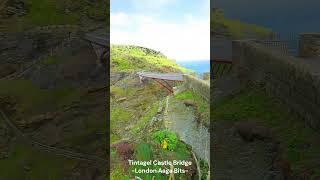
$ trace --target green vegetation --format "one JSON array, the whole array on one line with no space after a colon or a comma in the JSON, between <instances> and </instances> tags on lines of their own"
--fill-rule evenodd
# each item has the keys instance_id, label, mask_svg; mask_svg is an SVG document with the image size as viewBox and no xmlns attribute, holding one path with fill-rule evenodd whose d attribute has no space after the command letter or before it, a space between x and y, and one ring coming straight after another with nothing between
<instances>
[{"instance_id":1,"label":"green vegetation","mask_svg":"<svg viewBox=\"0 0 320 180\"><path fill-rule=\"evenodd\" d=\"M270 37L272 34L272 30L264 27L252 24L244 23L238 20L229 19L225 17L224 16L221 12L217 11L213 11L212 15L211 16L211 31L215 33L216 32L221 31L226 35L230 36L237 39L241 38L245 38L248 35L254 35L257 37Z\"/></svg>"},{"instance_id":2,"label":"green vegetation","mask_svg":"<svg viewBox=\"0 0 320 180\"><path fill-rule=\"evenodd\" d=\"M78 21L78 17L74 14L67 14L65 13L63 8L59 8L60 2L56 0L27 0L28 6L30 7L30 11L26 17L28 22L34 25L41 26L45 25L66 24L74 24Z\"/></svg>"},{"instance_id":3,"label":"green vegetation","mask_svg":"<svg viewBox=\"0 0 320 180\"><path fill-rule=\"evenodd\" d=\"M138 144L135 149L135 157L139 160L144 161L151 160L152 158L152 153L151 146L148 144L146 144L142 143L144 144Z\"/></svg>"},{"instance_id":4,"label":"green vegetation","mask_svg":"<svg viewBox=\"0 0 320 180\"><path fill-rule=\"evenodd\" d=\"M194 102L198 105L198 109L200 113L204 113L207 109L208 111L208 103L205 102L202 97L192 92L194 91L190 90L187 90L185 91L180 93L176 95L175 96L176 99L183 100L191 100L196 101Z\"/></svg>"},{"instance_id":5,"label":"green vegetation","mask_svg":"<svg viewBox=\"0 0 320 180\"><path fill-rule=\"evenodd\" d=\"M110 138L110 143L112 144L117 141L120 140L121 136L117 132L118 129L120 129L126 124L131 123L129 122L128 122L130 118L131 114L127 111L121 108L117 107L110 109L110 131L111 129Z\"/></svg>"},{"instance_id":6,"label":"green vegetation","mask_svg":"<svg viewBox=\"0 0 320 180\"><path fill-rule=\"evenodd\" d=\"M284 158L288 159L292 166L294 173L302 174L305 169L313 169L314 164L312 160L319 158L320 146L319 141L320 135L306 125L304 121L293 116L285 109L281 106L279 101L266 95L262 89L255 87L251 88L245 89L238 94L234 96L226 98L217 104L211 113L212 121L229 121L254 120L259 122L272 129L272 131L276 137L280 142L281 147Z\"/></svg>"},{"instance_id":7,"label":"green vegetation","mask_svg":"<svg viewBox=\"0 0 320 180\"><path fill-rule=\"evenodd\" d=\"M199 162L199 164L201 172L201 179L205 180L207 178L209 170L210 170L209 167L208 163L207 163L203 160L201 159Z\"/></svg>"},{"instance_id":8,"label":"green vegetation","mask_svg":"<svg viewBox=\"0 0 320 180\"><path fill-rule=\"evenodd\" d=\"M178 72L191 73L192 71L187 69L180 66L174 61L167 58L160 53L150 49L135 46L115 45L111 45L111 69L115 71L123 71L128 72L146 70L144 71L167 72Z\"/></svg>"},{"instance_id":9,"label":"green vegetation","mask_svg":"<svg viewBox=\"0 0 320 180\"><path fill-rule=\"evenodd\" d=\"M13 32L22 31L36 26L59 25L79 25L85 21L80 20L84 17L88 19L102 21L106 20L106 14L108 14L105 6L107 1L97 1L93 2L87 1L63 0L26 0L25 2L28 8L27 15L20 17L10 17L6 23L8 30ZM106 4L109 5L109 3Z\"/></svg>"},{"instance_id":10,"label":"green vegetation","mask_svg":"<svg viewBox=\"0 0 320 180\"><path fill-rule=\"evenodd\" d=\"M65 170L67 169L71 170L74 163L72 160L68 160L54 155L39 151L35 151L32 147L27 145L23 142L17 141L12 147L8 158L0 161L0 170L6 170L0 173L0 179L59 179L63 179ZM23 168L26 166L30 166L30 171L27 171Z\"/></svg>"},{"instance_id":11,"label":"green vegetation","mask_svg":"<svg viewBox=\"0 0 320 180\"><path fill-rule=\"evenodd\" d=\"M65 138L64 142L72 147L82 147L82 149L86 152L90 152L101 144L101 138L97 138L96 133L99 132L103 133L102 137L106 137L107 135L107 128L101 125L103 125L106 123L101 122L101 114L94 113L87 117L79 117L78 119L80 120L80 118L85 126L83 130L76 133L71 134L70 136Z\"/></svg>"},{"instance_id":12,"label":"green vegetation","mask_svg":"<svg viewBox=\"0 0 320 180\"><path fill-rule=\"evenodd\" d=\"M129 176L125 175L125 173L123 169L119 163L116 168L113 169L110 175L110 179L113 180L130 180Z\"/></svg>"},{"instance_id":13,"label":"green vegetation","mask_svg":"<svg viewBox=\"0 0 320 180\"><path fill-rule=\"evenodd\" d=\"M110 151L111 157L111 168L112 170L110 174L110 179L113 180L130 180L129 175L128 177L125 173L125 171L122 166L123 164L120 163L120 159L118 155L116 150L115 149L111 149L111 153Z\"/></svg>"},{"instance_id":14,"label":"green vegetation","mask_svg":"<svg viewBox=\"0 0 320 180\"><path fill-rule=\"evenodd\" d=\"M208 125L209 124L209 120L210 104L200 96L196 94L191 90L188 90L184 91L175 95L174 98L178 100L190 100L195 103L197 111L200 113L201 119L202 121L203 119L204 123Z\"/></svg>"},{"instance_id":15,"label":"green vegetation","mask_svg":"<svg viewBox=\"0 0 320 180\"><path fill-rule=\"evenodd\" d=\"M106 8L105 3L104 1L97 1L97 2L94 6L90 6L86 5L84 9L88 16L94 19L98 19L101 20L108 19L109 21L109 15L107 18L107 13L109 13L109 8ZM106 1L107 4L109 4L109 1Z\"/></svg>"},{"instance_id":16,"label":"green vegetation","mask_svg":"<svg viewBox=\"0 0 320 180\"><path fill-rule=\"evenodd\" d=\"M175 150L171 151L164 151L157 146L156 145L155 147L153 143L148 144L144 143L138 144L135 148L134 159L136 160L145 161L152 160L150 161L164 159L173 160L192 160L192 155L186 144L183 143L179 141L177 141ZM141 174L129 173L136 176L138 176L141 178L150 180L154 177L156 179L164 180L168 179L169 173L167 174ZM146 169L148 168L153 169L157 169L162 168L163 170L163 166L157 165L148 165L146 166L130 166L128 172L130 172L134 169ZM184 179L187 177L183 174L175 174L175 178L180 179ZM177 168L192 168L190 167L185 167L178 165L174 167ZM170 166L166 166L167 169L170 169Z\"/></svg>"},{"instance_id":17,"label":"green vegetation","mask_svg":"<svg viewBox=\"0 0 320 180\"><path fill-rule=\"evenodd\" d=\"M150 84L140 89L133 87L129 86L125 88L117 86L110 86L111 98L111 124L110 122L111 130L111 143L115 143L116 141L120 140L123 135L129 133L135 133L133 134L144 132L140 130L143 129L148 122L156 115L159 104L157 94L160 89L155 84ZM127 127L127 125L131 127L129 131L124 131L123 127ZM118 100L125 97L125 100L120 102ZM126 79L123 79L122 82L125 83Z\"/></svg>"},{"instance_id":18,"label":"green vegetation","mask_svg":"<svg viewBox=\"0 0 320 180\"><path fill-rule=\"evenodd\" d=\"M111 123L111 130L115 125L116 127L116 125L121 127L121 123L128 123L126 122L130 119L130 115L129 112L124 110L125 109L117 108L112 108L110 114L110 119L112 120Z\"/></svg>"},{"instance_id":19,"label":"green vegetation","mask_svg":"<svg viewBox=\"0 0 320 180\"><path fill-rule=\"evenodd\" d=\"M153 152L152 148L149 144L141 143L143 144L139 144L135 147L135 151L134 160L145 161L152 160L153 162ZM132 174L139 177L143 179L150 180L154 177L155 177L155 179L165 180L168 179L164 176L160 174L150 174L146 173L140 174L130 173ZM151 165L144 166L132 165L134 166L130 166L128 172L132 172L132 170L137 169L148 169L148 168L152 169L156 169L161 168L161 166Z\"/></svg>"},{"instance_id":20,"label":"green vegetation","mask_svg":"<svg viewBox=\"0 0 320 180\"><path fill-rule=\"evenodd\" d=\"M65 105L73 101L74 100L79 99L81 95L81 91L71 88L66 88L68 87L52 90L47 90L41 89L35 85L31 81L25 80L0 80L0 96L8 96L12 97L18 101L17 110L19 114L33 114L38 112L42 112L46 110L51 110L57 107Z\"/></svg>"},{"instance_id":21,"label":"green vegetation","mask_svg":"<svg viewBox=\"0 0 320 180\"><path fill-rule=\"evenodd\" d=\"M110 92L111 96L120 97L124 97L126 95L124 89L121 88L116 86L111 86L110 88Z\"/></svg>"},{"instance_id":22,"label":"green vegetation","mask_svg":"<svg viewBox=\"0 0 320 180\"><path fill-rule=\"evenodd\" d=\"M164 142L162 141L167 141L168 143L168 150L172 151L175 150L175 149L177 145L178 139L176 134L167 130L162 130L158 131L153 134L153 138L156 143L161 145Z\"/></svg>"},{"instance_id":23,"label":"green vegetation","mask_svg":"<svg viewBox=\"0 0 320 180\"><path fill-rule=\"evenodd\" d=\"M56 65L61 63L62 61L63 63L62 59L56 56L49 56L45 58L40 61L41 64L46 65Z\"/></svg>"},{"instance_id":24,"label":"green vegetation","mask_svg":"<svg viewBox=\"0 0 320 180\"><path fill-rule=\"evenodd\" d=\"M153 117L156 115L159 105L158 101L157 103L156 101L151 107L151 109L142 116L137 123L136 123L132 129L135 133L136 133L148 123L152 118Z\"/></svg>"},{"instance_id":25,"label":"green vegetation","mask_svg":"<svg viewBox=\"0 0 320 180\"><path fill-rule=\"evenodd\" d=\"M110 88L111 106L111 143L114 147L111 151L111 179L129 179L135 176L148 180L157 179L168 179L169 174L142 174L131 172L135 169L159 169L161 166L152 165L148 166L126 166L127 161L123 159L123 155L122 151L118 149L121 144L120 139L129 139L130 145L134 150L134 155L129 159L138 160L179 160L192 160L192 155L188 146L181 142L174 133L165 131L159 131L159 129L163 129L163 125L162 121L155 121L152 125L149 123L157 114L159 107L159 103L168 93L156 84L151 82L145 83L142 88L138 78L131 75L138 71L171 72L191 72L191 71L181 67L175 63L175 61L169 59L159 52L146 48L134 46L116 45L111 45L111 60L110 65L112 74L124 76L119 80L113 82ZM163 149L161 143L165 138L168 151ZM185 179L185 175L174 175L179 179ZM190 170L194 168L190 166Z\"/></svg>"}]
</instances>

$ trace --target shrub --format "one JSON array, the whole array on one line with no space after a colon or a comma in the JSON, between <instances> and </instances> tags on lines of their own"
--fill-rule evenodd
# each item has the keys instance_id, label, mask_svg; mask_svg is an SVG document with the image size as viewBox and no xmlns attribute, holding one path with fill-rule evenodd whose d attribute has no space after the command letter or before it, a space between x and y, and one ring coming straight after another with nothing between
<instances>
[{"instance_id":1,"label":"shrub","mask_svg":"<svg viewBox=\"0 0 320 180\"><path fill-rule=\"evenodd\" d=\"M121 160L125 160L125 161L129 159L132 159L134 153L133 146L127 142L122 142L116 145L116 150Z\"/></svg>"},{"instance_id":2,"label":"shrub","mask_svg":"<svg viewBox=\"0 0 320 180\"><path fill-rule=\"evenodd\" d=\"M158 144L162 144L164 140L166 140L168 144L168 150L172 151L175 150L176 147L178 142L178 139L176 134L167 130L160 130L153 134L153 138L156 142Z\"/></svg>"}]
</instances>

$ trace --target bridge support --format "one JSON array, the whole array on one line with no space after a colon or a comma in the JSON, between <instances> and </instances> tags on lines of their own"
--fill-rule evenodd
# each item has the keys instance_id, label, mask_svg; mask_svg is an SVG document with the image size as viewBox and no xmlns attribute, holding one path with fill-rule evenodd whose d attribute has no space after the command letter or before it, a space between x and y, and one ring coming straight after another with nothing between
<instances>
[{"instance_id":1,"label":"bridge support","mask_svg":"<svg viewBox=\"0 0 320 180\"><path fill-rule=\"evenodd\" d=\"M144 80L142 79L148 78L152 79L158 83L158 84L164 88L170 92L168 93L174 93L173 86L174 86L176 82L179 82L183 81L183 74L175 73L159 73L141 72L136 73L139 75L140 81L141 82Z\"/></svg>"},{"instance_id":2,"label":"bridge support","mask_svg":"<svg viewBox=\"0 0 320 180\"><path fill-rule=\"evenodd\" d=\"M105 47L97 45L98 44L91 43L94 50L97 56L97 58L96 63L98 67L104 66L106 65L105 58L109 52L108 51Z\"/></svg>"},{"instance_id":3,"label":"bridge support","mask_svg":"<svg viewBox=\"0 0 320 180\"><path fill-rule=\"evenodd\" d=\"M97 56L97 58L96 63L98 67L105 66L106 66L107 56L109 53L109 36L104 29L99 29L92 32L88 33L84 36L84 39L90 42Z\"/></svg>"},{"instance_id":4,"label":"bridge support","mask_svg":"<svg viewBox=\"0 0 320 180\"><path fill-rule=\"evenodd\" d=\"M169 91L169 93L173 93L174 91L173 92L173 87L167 82L164 80L157 79L155 78L151 78L154 80L163 87Z\"/></svg>"}]
</instances>

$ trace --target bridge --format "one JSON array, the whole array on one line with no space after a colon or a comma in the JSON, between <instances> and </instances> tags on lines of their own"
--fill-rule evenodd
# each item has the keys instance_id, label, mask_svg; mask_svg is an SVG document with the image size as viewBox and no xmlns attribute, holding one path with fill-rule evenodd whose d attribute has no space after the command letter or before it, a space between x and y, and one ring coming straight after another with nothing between
<instances>
[{"instance_id":1,"label":"bridge","mask_svg":"<svg viewBox=\"0 0 320 180\"><path fill-rule=\"evenodd\" d=\"M179 92L189 89L196 93L202 97L209 102L210 102L210 84L207 82L203 80L197 78L191 75L179 73L164 73L144 72L138 72L137 74L139 75L141 83L145 78L151 79L155 81L163 87L168 90L170 94L172 93L173 95L174 91L173 87L175 87L179 84L179 88L176 90Z\"/></svg>"},{"instance_id":2,"label":"bridge","mask_svg":"<svg viewBox=\"0 0 320 180\"><path fill-rule=\"evenodd\" d=\"M103 29L99 29L85 34L84 39L90 42L98 58L97 59L97 64L101 66L105 65L107 63L106 60L107 55L109 55L109 47L108 49L110 38L108 37L110 37L108 33Z\"/></svg>"},{"instance_id":3,"label":"bridge","mask_svg":"<svg viewBox=\"0 0 320 180\"><path fill-rule=\"evenodd\" d=\"M183 80L183 74L181 73L162 73L144 72L138 72L137 74L139 75L140 81L140 82L144 82L142 81L147 78L155 80L156 82L166 89L171 93L175 92L173 90L174 82L182 82Z\"/></svg>"}]
</instances>

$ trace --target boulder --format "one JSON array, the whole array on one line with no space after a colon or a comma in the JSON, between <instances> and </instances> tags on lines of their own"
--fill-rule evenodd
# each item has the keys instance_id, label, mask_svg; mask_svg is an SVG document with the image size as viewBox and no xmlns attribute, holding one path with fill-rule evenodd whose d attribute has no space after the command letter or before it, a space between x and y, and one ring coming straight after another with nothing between
<instances>
[{"instance_id":1,"label":"boulder","mask_svg":"<svg viewBox=\"0 0 320 180\"><path fill-rule=\"evenodd\" d=\"M187 106L196 106L194 101L192 100L186 100L182 102Z\"/></svg>"},{"instance_id":2,"label":"boulder","mask_svg":"<svg viewBox=\"0 0 320 180\"><path fill-rule=\"evenodd\" d=\"M244 140L248 142L251 142L255 140L256 139L261 140L265 141L264 140L270 139L272 138L271 131L270 129L259 124L255 122L239 122L235 124L236 131L242 138Z\"/></svg>"}]
</instances>

